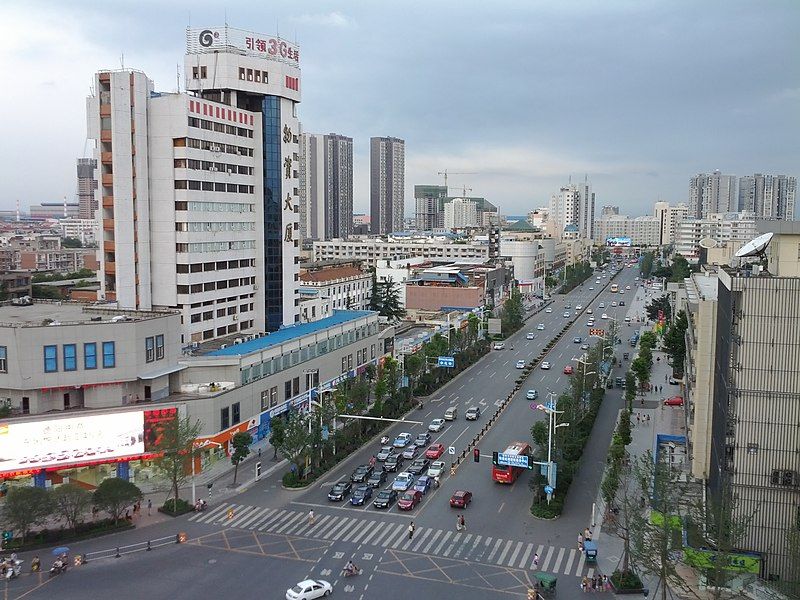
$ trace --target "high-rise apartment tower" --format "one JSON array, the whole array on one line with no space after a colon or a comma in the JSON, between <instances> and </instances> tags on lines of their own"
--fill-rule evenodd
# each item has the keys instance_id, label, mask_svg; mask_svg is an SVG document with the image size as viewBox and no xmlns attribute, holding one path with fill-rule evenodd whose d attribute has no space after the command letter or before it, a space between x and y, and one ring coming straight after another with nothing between
<instances>
[{"instance_id":1,"label":"high-rise apartment tower","mask_svg":"<svg viewBox=\"0 0 800 600\"><path fill-rule=\"evenodd\" d=\"M370 142L370 185L371 231L375 234L383 234L403 230L404 206L405 152L405 144L403 140L390 137L371 137Z\"/></svg>"}]
</instances>

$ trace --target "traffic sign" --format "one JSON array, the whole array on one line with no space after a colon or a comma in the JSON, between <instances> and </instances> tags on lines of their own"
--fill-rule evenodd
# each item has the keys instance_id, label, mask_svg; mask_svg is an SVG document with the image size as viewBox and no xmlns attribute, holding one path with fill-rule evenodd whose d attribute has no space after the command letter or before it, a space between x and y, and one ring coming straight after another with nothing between
<instances>
[{"instance_id":1,"label":"traffic sign","mask_svg":"<svg viewBox=\"0 0 800 600\"><path fill-rule=\"evenodd\" d=\"M508 466L525 468L529 468L529 460L527 455L518 455L514 454L498 453L498 464Z\"/></svg>"},{"instance_id":2,"label":"traffic sign","mask_svg":"<svg viewBox=\"0 0 800 600\"><path fill-rule=\"evenodd\" d=\"M455 447L451 446L449 447L448 448L448 454L453 455L455 455L456 451Z\"/></svg>"},{"instance_id":3,"label":"traffic sign","mask_svg":"<svg viewBox=\"0 0 800 600\"><path fill-rule=\"evenodd\" d=\"M454 357L450 356L439 356L437 363L438 367L451 368L455 368L455 361Z\"/></svg>"},{"instance_id":4,"label":"traffic sign","mask_svg":"<svg viewBox=\"0 0 800 600\"><path fill-rule=\"evenodd\" d=\"M546 485L544 488L545 493L551 496L554 490L550 485Z\"/></svg>"}]
</instances>

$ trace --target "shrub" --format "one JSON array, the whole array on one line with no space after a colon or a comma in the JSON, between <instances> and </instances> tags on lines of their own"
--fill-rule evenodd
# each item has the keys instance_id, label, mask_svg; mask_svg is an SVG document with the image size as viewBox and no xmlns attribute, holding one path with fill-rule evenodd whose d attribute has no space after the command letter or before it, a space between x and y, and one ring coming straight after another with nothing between
<instances>
[{"instance_id":1,"label":"shrub","mask_svg":"<svg viewBox=\"0 0 800 600\"><path fill-rule=\"evenodd\" d=\"M611 576L611 581L615 589L620 590L633 590L642 589L642 583L640 578L634 571L629 570L627 571L615 571Z\"/></svg>"},{"instance_id":2,"label":"shrub","mask_svg":"<svg viewBox=\"0 0 800 600\"><path fill-rule=\"evenodd\" d=\"M176 502L172 497L165 502L163 506L159 508L159 511L170 516L178 516L193 511L193 507L188 501L179 498Z\"/></svg>"}]
</instances>

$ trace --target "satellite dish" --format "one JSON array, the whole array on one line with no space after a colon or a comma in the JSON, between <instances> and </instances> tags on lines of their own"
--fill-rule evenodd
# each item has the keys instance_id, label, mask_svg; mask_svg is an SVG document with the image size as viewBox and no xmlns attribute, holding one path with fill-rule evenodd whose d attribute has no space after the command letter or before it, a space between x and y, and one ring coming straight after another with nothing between
<instances>
[{"instance_id":1,"label":"satellite dish","mask_svg":"<svg viewBox=\"0 0 800 600\"><path fill-rule=\"evenodd\" d=\"M774 234L770 232L757 237L741 247L735 254L735 256L741 258L755 256L762 256L766 248L769 244Z\"/></svg>"},{"instance_id":2,"label":"satellite dish","mask_svg":"<svg viewBox=\"0 0 800 600\"><path fill-rule=\"evenodd\" d=\"M698 243L699 246L706 249L710 249L714 248L718 245L716 240L707 237L700 240Z\"/></svg>"}]
</instances>

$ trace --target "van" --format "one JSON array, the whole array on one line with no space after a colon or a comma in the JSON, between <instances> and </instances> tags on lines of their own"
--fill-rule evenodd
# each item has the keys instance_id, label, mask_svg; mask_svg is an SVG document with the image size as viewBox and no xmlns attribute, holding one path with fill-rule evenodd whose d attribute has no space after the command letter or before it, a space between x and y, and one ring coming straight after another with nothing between
<instances>
[{"instance_id":1,"label":"van","mask_svg":"<svg viewBox=\"0 0 800 600\"><path fill-rule=\"evenodd\" d=\"M451 407L447 408L444 414L444 419L447 421L453 421L457 419L457 407Z\"/></svg>"}]
</instances>

